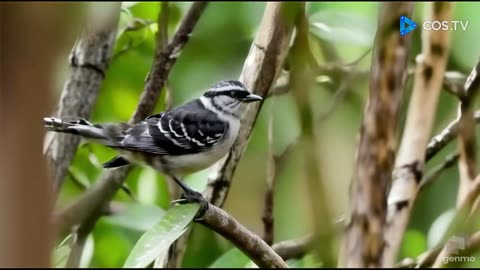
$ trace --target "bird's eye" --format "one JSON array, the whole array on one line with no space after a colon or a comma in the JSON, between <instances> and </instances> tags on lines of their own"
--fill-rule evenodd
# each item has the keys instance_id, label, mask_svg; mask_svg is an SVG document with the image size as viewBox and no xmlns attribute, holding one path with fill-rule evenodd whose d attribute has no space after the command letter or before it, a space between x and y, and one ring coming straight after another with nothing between
<instances>
[{"instance_id":1,"label":"bird's eye","mask_svg":"<svg viewBox=\"0 0 480 270\"><path fill-rule=\"evenodd\" d=\"M238 94L237 96L237 92L234 91L230 91L229 94L229 96L233 98L237 98Z\"/></svg>"}]
</instances>

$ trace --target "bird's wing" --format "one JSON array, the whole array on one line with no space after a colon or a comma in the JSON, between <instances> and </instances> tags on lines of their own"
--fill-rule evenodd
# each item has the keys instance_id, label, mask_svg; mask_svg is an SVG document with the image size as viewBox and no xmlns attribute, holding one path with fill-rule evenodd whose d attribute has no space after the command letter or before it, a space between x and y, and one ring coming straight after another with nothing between
<instances>
[{"instance_id":1,"label":"bird's wing","mask_svg":"<svg viewBox=\"0 0 480 270\"><path fill-rule=\"evenodd\" d=\"M222 139L226 133L228 128L228 123L222 120L214 113L208 110L202 109L195 110L187 107L182 107L175 110L150 116L143 121L133 126L131 129L127 130L125 138L122 140L120 148L132 151L145 152L153 154L166 155L180 155L197 153L208 150Z\"/></svg>"}]
</instances>

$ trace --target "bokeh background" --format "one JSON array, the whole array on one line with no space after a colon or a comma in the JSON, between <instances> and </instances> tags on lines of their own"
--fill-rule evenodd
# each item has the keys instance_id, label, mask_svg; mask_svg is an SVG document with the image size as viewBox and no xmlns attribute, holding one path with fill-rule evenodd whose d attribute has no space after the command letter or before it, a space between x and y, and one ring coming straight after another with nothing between
<instances>
[{"instance_id":1,"label":"bokeh background","mask_svg":"<svg viewBox=\"0 0 480 270\"><path fill-rule=\"evenodd\" d=\"M168 83L175 106L198 96L217 80L238 78L264 11L265 2L211 2L207 8L172 71ZM124 2L115 52L90 119L94 122L127 121L135 109L153 58L155 22L161 5L156 2ZM121 190L115 197L115 201L127 207L128 211L118 215L102 218L88 240L82 261L82 266L95 267L121 267L137 240L145 230L153 225L170 205L166 179L150 169L137 167L130 175L126 183L136 197L136 202ZM292 96L287 94L268 99L265 103L237 171L225 206L226 210L249 229L261 235L263 231L261 216L266 185L268 146L267 132L269 118L273 117L273 145L275 153L281 153L298 134L298 118ZM327 118L318 125L320 161L318 165L327 194L317 194L326 197L334 217L340 217L345 212L349 199L349 186L353 171L357 138L368 91L368 74L351 81L351 91ZM331 55L322 55L321 46L330 45L345 64L354 61L373 46L379 3L357 2L318 2L306 4L310 20L312 48L320 64L327 63ZM416 256L437 242L455 204L458 174L455 165L419 195L400 256ZM311 230L311 218L307 185L304 175L301 153L294 151L278 176L275 192L275 242L301 236ZM451 48L447 70L453 70L468 74L480 55L480 39L477 34L480 28L479 3L457 2L454 6L453 20L469 21L467 31L458 30L451 33ZM82 144L71 167L71 174L63 186L56 207L62 207L73 201L98 179L102 171L100 164L114 156L115 152L97 145ZM226 240L200 225L194 224L183 267L207 267L232 247ZM344 78L339 76L339 81L321 75L313 90L312 108L319 114L330 106L334 95L331 89L336 89ZM442 91L433 133L437 133L456 117L457 101L452 95ZM57 83L52 104L57 102L68 73L68 49L59 58L54 78ZM414 36L410 64L414 64L414 58L420 51L421 23L423 19L423 3L416 3L413 20L420 26L410 34ZM191 2L170 2L170 37ZM154 22L135 31L122 32L133 17ZM187 177L193 187L203 187L209 170ZM442 161L446 155L457 148L453 142L428 164L428 169ZM402 111L402 126L412 83L411 76L407 82ZM370 52L355 68L359 71L369 71L371 56ZM165 108L165 90L155 110L160 111ZM90 3L87 12L91 12L98 3ZM325 25L332 31L325 31Z\"/></svg>"}]
</instances>

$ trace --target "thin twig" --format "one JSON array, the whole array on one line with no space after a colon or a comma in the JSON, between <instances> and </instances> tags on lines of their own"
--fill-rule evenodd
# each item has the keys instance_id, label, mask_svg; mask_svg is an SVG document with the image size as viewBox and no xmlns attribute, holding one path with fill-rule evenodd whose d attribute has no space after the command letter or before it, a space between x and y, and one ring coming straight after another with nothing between
<instances>
[{"instance_id":1,"label":"thin twig","mask_svg":"<svg viewBox=\"0 0 480 270\"><path fill-rule=\"evenodd\" d=\"M114 16L107 16L109 22L98 29L93 29L85 30L81 37L75 44L70 54L70 61L71 71L69 76L64 85L56 113L56 117L65 118L89 118L109 64L111 60L111 56L117 31L118 17L117 13L120 13L120 3L111 11ZM77 136L66 134L52 133L47 135L47 139L46 146L47 156L54 178L54 182L55 192L58 194L65 178L68 173L68 169L74 157L81 139Z\"/></svg>"},{"instance_id":2,"label":"thin twig","mask_svg":"<svg viewBox=\"0 0 480 270\"><path fill-rule=\"evenodd\" d=\"M312 248L314 244L314 238L313 234L309 234L309 235L296 239L287 240L273 244L272 249L285 261L294 258L298 258L302 257L308 253Z\"/></svg>"},{"instance_id":3,"label":"thin twig","mask_svg":"<svg viewBox=\"0 0 480 270\"><path fill-rule=\"evenodd\" d=\"M447 155L447 156L443 162L436 167L432 169L430 173L425 176L422 180L419 187L420 190L424 188L426 186L430 184L436 179L447 169L455 165L458 160L459 156L459 152L457 152Z\"/></svg>"},{"instance_id":4,"label":"thin twig","mask_svg":"<svg viewBox=\"0 0 480 270\"><path fill-rule=\"evenodd\" d=\"M354 81L358 74L358 72L353 72L347 74L342 80L342 82L336 90L332 101L326 106L327 108L318 115L317 114L315 122L317 123L321 122L327 119L342 102L347 96L348 91L352 89L350 84ZM274 155L275 162L276 166L276 170L275 175L279 175L279 170L283 168L290 155L297 146L298 144L299 138L297 137L285 147L284 151L278 154ZM359 58L355 60L351 63L353 65L359 63L366 54L364 54ZM480 118L480 110L479 112L479 120Z\"/></svg>"},{"instance_id":5,"label":"thin twig","mask_svg":"<svg viewBox=\"0 0 480 270\"><path fill-rule=\"evenodd\" d=\"M266 4L265 11L257 34L251 46L250 51L245 61L239 80L243 82L247 89L260 96L266 97L273 84L280 73L289 48L290 41L294 26L292 19L297 11L299 3L290 3L270 2ZM213 166L209 179L208 188L206 192L206 198L214 205L222 207L226 199L233 176L239 162L248 143L249 138L263 102L259 102L249 106L242 118L242 127L235 143L227 156Z\"/></svg>"},{"instance_id":6,"label":"thin twig","mask_svg":"<svg viewBox=\"0 0 480 270\"><path fill-rule=\"evenodd\" d=\"M426 157L426 161L428 161L432 158L458 135L458 127L459 119L457 119L448 124L447 126L442 132L432 138L427 146ZM480 110L476 110L474 114L475 123L480 124Z\"/></svg>"},{"instance_id":7,"label":"thin twig","mask_svg":"<svg viewBox=\"0 0 480 270\"><path fill-rule=\"evenodd\" d=\"M381 8L372 61L372 70L370 74L370 85L369 98L360 133L360 140L357 152L355 168L350 191L350 212L347 219L347 225L339 261L341 267L382 267L383 261L385 216L387 212L386 205L387 188L391 181L391 172L393 168L397 141L396 134L399 111L406 75L409 49L412 37L405 36L399 39L397 29L390 27L398 22L399 16L411 16L414 3L397 3L382 3Z\"/></svg>"},{"instance_id":8,"label":"thin twig","mask_svg":"<svg viewBox=\"0 0 480 270\"><path fill-rule=\"evenodd\" d=\"M207 5L207 2L194 2L182 21L174 37L167 47L163 50L158 42L152 67L149 78L146 83L138 105L136 110L129 122L136 123L151 114L170 71L176 60L181 50L189 39L189 37L200 17ZM100 216L100 212L104 205L110 201L115 193L122 185L131 167L126 165L125 167L109 171L104 174L99 181L80 198L71 204L58 214L56 216L56 220L59 224L60 231L67 231L77 224L91 224L91 230Z\"/></svg>"},{"instance_id":9,"label":"thin twig","mask_svg":"<svg viewBox=\"0 0 480 270\"><path fill-rule=\"evenodd\" d=\"M288 268L287 264L284 261L273 249L258 236L247 229L226 212L220 208L210 204L205 214L199 222L227 239L250 258L259 268Z\"/></svg>"},{"instance_id":10,"label":"thin twig","mask_svg":"<svg viewBox=\"0 0 480 270\"><path fill-rule=\"evenodd\" d=\"M466 76L462 73L455 71L447 71L444 76L443 85L444 89L448 92L455 96L459 99L462 99L464 94L463 87L465 83L466 79Z\"/></svg>"},{"instance_id":11,"label":"thin twig","mask_svg":"<svg viewBox=\"0 0 480 270\"><path fill-rule=\"evenodd\" d=\"M270 111L270 116L268 122L268 129L267 133L268 149L267 154L268 158L267 165L266 189L264 201L264 209L262 219L264 226L264 234L263 239L268 245L272 245L274 238L274 215L273 211L274 205L274 192L276 180L276 174L275 176L276 168L275 159L273 153L273 113L274 112ZM269 105L273 108L273 104L273 103Z\"/></svg>"},{"instance_id":12,"label":"thin twig","mask_svg":"<svg viewBox=\"0 0 480 270\"><path fill-rule=\"evenodd\" d=\"M393 267L402 243L403 237L410 219L411 211L418 192L421 181L423 177L425 164L425 150L427 146L436 114L438 101L441 91L450 45L450 31L428 31L422 30L422 53L416 57L416 66L413 90L408 109L406 122L401 142L395 162L391 189L388 195L388 209L386 219L385 238L386 244L382 254L383 267ZM453 4L449 2L428 3L425 12L425 20L434 20L443 21L451 18Z\"/></svg>"},{"instance_id":13,"label":"thin twig","mask_svg":"<svg viewBox=\"0 0 480 270\"><path fill-rule=\"evenodd\" d=\"M317 140L314 115L311 108L311 88L314 82L314 73L313 68L309 64L310 54L310 50L308 34L308 19L303 9L297 19L296 35L293 46L291 50L291 87L297 112L299 116L300 130L300 135L299 148L302 152L302 157L305 173L305 179L308 189L308 196L310 200L311 213L313 217L313 224L315 231L316 241L323 244L315 246L316 255L318 255L324 266L329 267L335 265L336 255L333 248L335 236L335 232L331 223L331 215L326 194L325 184L322 180L319 168L319 163L321 160L318 154L318 144Z\"/></svg>"},{"instance_id":14,"label":"thin twig","mask_svg":"<svg viewBox=\"0 0 480 270\"><path fill-rule=\"evenodd\" d=\"M480 89L480 60L479 60L467 79L464 86L464 93L462 96L459 108L459 144L460 157L458 162L460 178L457 200L457 206L461 203L467 195L473 184L474 179L477 175L476 154L475 124L473 108L475 99Z\"/></svg>"}]
</instances>

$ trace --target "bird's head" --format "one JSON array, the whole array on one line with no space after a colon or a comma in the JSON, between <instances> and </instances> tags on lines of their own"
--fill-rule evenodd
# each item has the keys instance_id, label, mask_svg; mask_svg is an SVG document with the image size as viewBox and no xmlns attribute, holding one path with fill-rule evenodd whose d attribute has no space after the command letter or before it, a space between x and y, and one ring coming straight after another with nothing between
<instances>
[{"instance_id":1,"label":"bird's head","mask_svg":"<svg viewBox=\"0 0 480 270\"><path fill-rule=\"evenodd\" d=\"M250 93L246 88L240 81L236 80L225 80L218 82L208 89L203 95L203 99L208 101L216 109L237 116L242 112L242 104L254 102L263 100L263 98L257 95Z\"/></svg>"}]
</instances>

